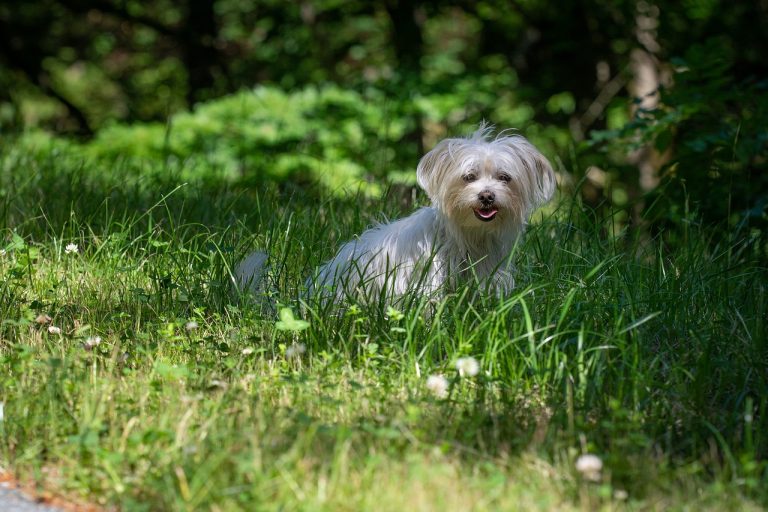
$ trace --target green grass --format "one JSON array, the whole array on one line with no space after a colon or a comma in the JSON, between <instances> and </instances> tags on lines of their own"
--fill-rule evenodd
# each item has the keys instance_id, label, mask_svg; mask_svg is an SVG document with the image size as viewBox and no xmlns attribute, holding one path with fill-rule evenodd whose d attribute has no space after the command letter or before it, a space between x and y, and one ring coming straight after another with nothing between
<instances>
[{"instance_id":1,"label":"green grass","mask_svg":"<svg viewBox=\"0 0 768 512\"><path fill-rule=\"evenodd\" d=\"M625 237L610 237L576 202L565 200L533 227L516 251L518 290L503 301L478 294L468 285L434 305L415 295L397 313L384 307L344 304L337 308L300 302L303 280L344 241L378 219L406 214L415 206L394 188L385 200L330 198L310 188L287 185L251 187L184 170L185 185L176 171L143 175L133 167L106 166L49 151L32 154L5 148L0 157L0 271L0 395L5 415L0 424L0 463L22 477L84 500L134 510L347 510L758 509L768 503L768 419L768 352L765 325L767 279L752 245L709 242L706 229L693 225L680 240L637 244ZM270 298L266 306L232 292L230 269L254 247L270 251ZM596 453L605 463L599 482L587 481L576 472L574 462L583 453ZM277 307L288 307L311 326L295 332L277 329ZM435 398L424 385L431 374L444 374L451 382L448 398ZM482 371L474 378L460 378L453 364L465 355L478 359ZM35 319L45 313L63 333L52 334ZM84 342L95 335L103 341L87 351ZM70 242L79 245L76 255L64 251ZM307 349L296 357L296 343Z\"/></svg>"}]
</instances>

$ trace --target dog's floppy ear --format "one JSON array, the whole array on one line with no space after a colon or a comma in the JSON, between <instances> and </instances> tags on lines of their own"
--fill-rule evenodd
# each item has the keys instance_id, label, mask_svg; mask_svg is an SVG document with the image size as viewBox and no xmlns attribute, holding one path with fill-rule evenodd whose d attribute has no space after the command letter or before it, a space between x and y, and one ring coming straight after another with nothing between
<instances>
[{"instance_id":1,"label":"dog's floppy ear","mask_svg":"<svg viewBox=\"0 0 768 512\"><path fill-rule=\"evenodd\" d=\"M442 141L430 151L422 157L417 167L417 180L419 185L433 201L437 198L440 183L443 179L444 175L450 164L450 150L451 142L456 139L447 139Z\"/></svg>"},{"instance_id":2,"label":"dog's floppy ear","mask_svg":"<svg viewBox=\"0 0 768 512\"><path fill-rule=\"evenodd\" d=\"M535 180L535 184L533 198L534 207L540 206L548 202L552 197L556 189L556 176L551 164L548 159L533 146L531 145L534 151L530 158L524 162L530 167Z\"/></svg>"},{"instance_id":3,"label":"dog's floppy ear","mask_svg":"<svg viewBox=\"0 0 768 512\"><path fill-rule=\"evenodd\" d=\"M495 143L503 145L508 152L512 154L522 167L521 185L525 196L530 208L533 209L549 201L553 195L556 188L556 177L550 162L538 149L522 136L509 136L497 139Z\"/></svg>"}]
</instances>

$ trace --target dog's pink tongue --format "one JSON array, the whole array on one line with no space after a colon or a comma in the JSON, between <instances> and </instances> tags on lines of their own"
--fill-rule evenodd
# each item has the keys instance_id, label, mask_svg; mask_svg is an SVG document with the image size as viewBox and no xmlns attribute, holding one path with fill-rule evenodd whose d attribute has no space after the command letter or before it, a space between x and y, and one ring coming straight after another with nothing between
<instances>
[{"instance_id":1,"label":"dog's pink tongue","mask_svg":"<svg viewBox=\"0 0 768 512\"><path fill-rule=\"evenodd\" d=\"M488 209L486 210L482 209L478 209L477 212L482 218L490 218L494 216L498 211L497 209Z\"/></svg>"}]
</instances>

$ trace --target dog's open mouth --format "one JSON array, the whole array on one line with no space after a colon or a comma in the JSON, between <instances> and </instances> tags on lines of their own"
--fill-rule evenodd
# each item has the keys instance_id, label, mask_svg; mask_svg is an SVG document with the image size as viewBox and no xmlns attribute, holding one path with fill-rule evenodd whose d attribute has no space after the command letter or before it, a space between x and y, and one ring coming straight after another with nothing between
<instances>
[{"instance_id":1,"label":"dog's open mouth","mask_svg":"<svg viewBox=\"0 0 768 512\"><path fill-rule=\"evenodd\" d=\"M480 220L484 222L488 222L494 219L498 212L498 209L491 207L484 207L482 208L474 208L473 210L476 217Z\"/></svg>"}]
</instances>

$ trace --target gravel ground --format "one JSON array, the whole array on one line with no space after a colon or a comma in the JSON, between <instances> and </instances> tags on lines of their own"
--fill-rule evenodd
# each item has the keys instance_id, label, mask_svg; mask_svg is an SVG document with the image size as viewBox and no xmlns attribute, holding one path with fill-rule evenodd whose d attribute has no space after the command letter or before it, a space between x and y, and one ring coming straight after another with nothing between
<instances>
[{"instance_id":1,"label":"gravel ground","mask_svg":"<svg viewBox=\"0 0 768 512\"><path fill-rule=\"evenodd\" d=\"M0 482L0 511L5 512L61 512L61 509L52 507L48 505L38 503L24 494L20 491L10 487L6 482Z\"/></svg>"}]
</instances>

